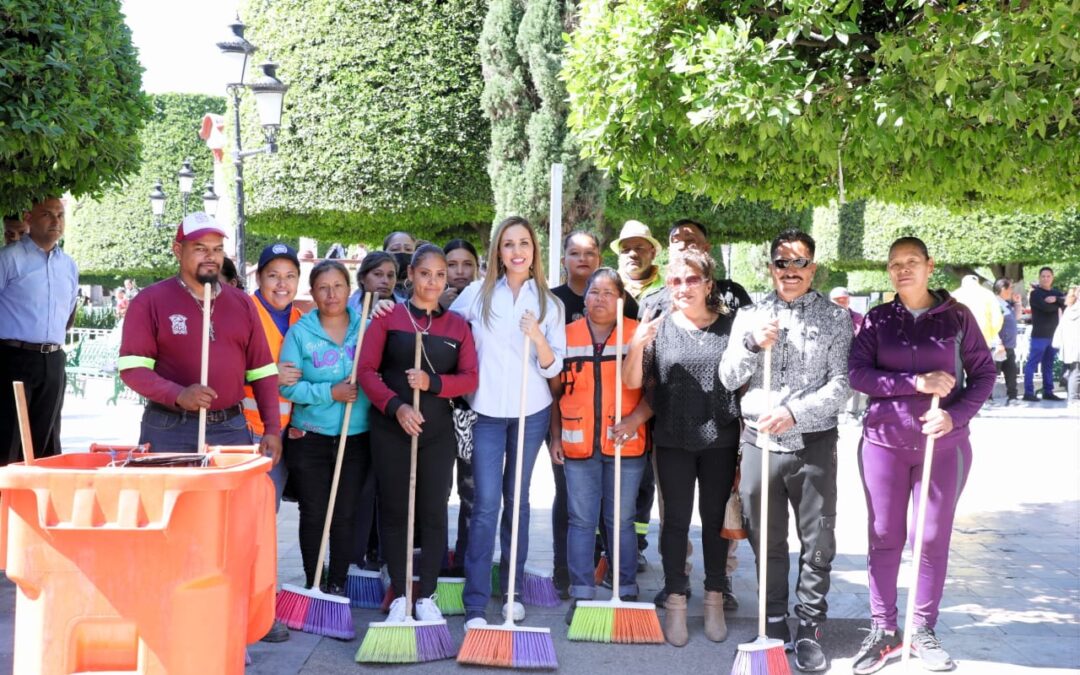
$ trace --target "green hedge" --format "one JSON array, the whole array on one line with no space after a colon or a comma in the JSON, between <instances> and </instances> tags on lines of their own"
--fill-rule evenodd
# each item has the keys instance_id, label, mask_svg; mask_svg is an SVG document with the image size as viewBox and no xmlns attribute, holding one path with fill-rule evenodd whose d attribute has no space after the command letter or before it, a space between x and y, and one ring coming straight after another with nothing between
<instances>
[{"instance_id":1,"label":"green hedge","mask_svg":"<svg viewBox=\"0 0 1080 675\"><path fill-rule=\"evenodd\" d=\"M204 142L197 136L204 113L224 113L224 99L216 97L184 94L163 94L150 97L153 112L139 139L144 148L143 161L139 170L124 187L113 188L96 199L83 199L74 204L69 216L65 247L79 265L81 273L89 275L156 277L172 273L176 267L170 246L182 216L182 207L176 175L184 159L191 156L196 174L195 187L189 201L189 211L202 210L201 195L206 181L212 179L212 158ZM154 182L160 178L167 197L163 228L154 227L148 195Z\"/></svg>"},{"instance_id":2,"label":"green hedge","mask_svg":"<svg viewBox=\"0 0 1080 675\"><path fill-rule=\"evenodd\" d=\"M477 44L487 6L485 0L417 0L409 3L378 0L246 0L241 13L249 27L247 35L260 50L254 60L259 64L269 53L280 65L278 76L288 84L278 155L254 157L245 164L250 232L271 236L312 236L324 241L380 243L385 232L406 228L422 238L440 240L451 233L485 231L492 217L491 192L484 164L490 132L478 105L482 82ZM254 146L263 139L250 93L242 106L245 146ZM252 79L260 73L251 67Z\"/></svg>"},{"instance_id":3,"label":"green hedge","mask_svg":"<svg viewBox=\"0 0 1080 675\"><path fill-rule=\"evenodd\" d=\"M0 0L0 213L20 213L44 195L69 192L75 195L96 194L138 169L140 146L139 131L149 111L146 99L141 92L141 72L129 30L124 23L119 0Z\"/></svg>"}]
</instances>

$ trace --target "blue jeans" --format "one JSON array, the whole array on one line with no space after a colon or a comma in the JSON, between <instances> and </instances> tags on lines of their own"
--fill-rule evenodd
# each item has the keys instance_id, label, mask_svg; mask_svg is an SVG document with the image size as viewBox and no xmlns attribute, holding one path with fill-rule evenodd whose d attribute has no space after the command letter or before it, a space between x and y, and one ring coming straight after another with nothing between
<instances>
[{"instance_id":1,"label":"blue jeans","mask_svg":"<svg viewBox=\"0 0 1080 675\"><path fill-rule=\"evenodd\" d=\"M141 421L139 444L150 443L152 452L195 452L198 438L199 414L195 412L172 413L147 407ZM212 424L208 423L206 427L206 441L208 445L251 445L252 437L245 418L241 413L223 422Z\"/></svg>"},{"instance_id":2,"label":"blue jeans","mask_svg":"<svg viewBox=\"0 0 1080 675\"><path fill-rule=\"evenodd\" d=\"M475 486L475 496L465 560L466 582L464 592L464 604L467 612L484 613L491 593L491 569L496 528L500 507L504 505L500 530L501 558L500 585L505 591L508 587L512 519L514 504L513 495L518 425L518 418L495 418L479 414L474 426L474 448L472 463ZM521 582L528 553L529 509L529 486L533 467L540 447L548 432L550 406L525 418L525 426L517 559L517 582Z\"/></svg>"},{"instance_id":3,"label":"blue jeans","mask_svg":"<svg viewBox=\"0 0 1080 675\"><path fill-rule=\"evenodd\" d=\"M573 598L588 600L595 598L594 565L595 534L600 516L602 500L607 542L614 542L614 458L595 453L592 458L579 460L567 459L564 465L568 498L569 524L567 539L567 556L571 582L570 593ZM638 545L634 525L637 492L646 464L645 456L621 459L620 540L620 596L637 595L636 570Z\"/></svg>"},{"instance_id":4,"label":"blue jeans","mask_svg":"<svg viewBox=\"0 0 1080 675\"><path fill-rule=\"evenodd\" d=\"M1025 395L1034 396L1034 375L1036 370L1040 365L1043 379L1043 393L1053 393L1053 365L1057 350L1051 346L1051 338L1033 338L1030 341L1029 353L1024 368L1024 389Z\"/></svg>"},{"instance_id":5,"label":"blue jeans","mask_svg":"<svg viewBox=\"0 0 1080 675\"><path fill-rule=\"evenodd\" d=\"M283 492L288 476L288 471L284 457L283 452L280 461L272 467L269 476L274 485L275 491L275 512L276 514L279 510ZM252 433L252 443L257 444L261 443L262 435Z\"/></svg>"}]
</instances>

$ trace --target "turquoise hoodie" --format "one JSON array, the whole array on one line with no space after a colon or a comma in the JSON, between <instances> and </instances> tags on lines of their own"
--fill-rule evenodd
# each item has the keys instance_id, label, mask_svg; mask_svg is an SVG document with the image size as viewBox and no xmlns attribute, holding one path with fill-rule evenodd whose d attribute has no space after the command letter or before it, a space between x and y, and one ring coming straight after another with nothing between
<instances>
[{"instance_id":1,"label":"turquoise hoodie","mask_svg":"<svg viewBox=\"0 0 1080 675\"><path fill-rule=\"evenodd\" d=\"M296 363L302 371L301 379L293 386L279 386L281 394L294 403L290 426L329 436L335 436L341 433L345 404L331 399L331 387L349 378L352 366L360 324L360 315L349 307L350 322L344 346L340 346L329 337L321 325L317 308L305 315L290 328L283 341L279 361ZM369 401L361 388L351 413L348 436L368 431Z\"/></svg>"}]
</instances>

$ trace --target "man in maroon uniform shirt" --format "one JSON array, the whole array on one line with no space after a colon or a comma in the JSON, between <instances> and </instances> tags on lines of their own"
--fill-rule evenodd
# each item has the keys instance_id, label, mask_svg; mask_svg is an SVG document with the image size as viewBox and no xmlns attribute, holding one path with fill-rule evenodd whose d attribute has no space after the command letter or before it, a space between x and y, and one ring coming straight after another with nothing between
<instances>
[{"instance_id":1,"label":"man in maroon uniform shirt","mask_svg":"<svg viewBox=\"0 0 1080 675\"><path fill-rule=\"evenodd\" d=\"M198 212L188 215L179 226L172 249L179 262L179 274L144 289L131 302L125 318L118 366L124 383L148 400L141 424L140 444L149 442L153 451L196 452L199 408L208 408L206 442L212 445L248 444L253 442L241 409L245 382L251 384L265 429L260 449L277 463L281 453L280 426L278 407L277 370L254 306L241 290L217 283L224 256L224 230L207 214ZM200 385L204 282L213 284L210 318L209 377L207 386Z\"/></svg>"}]
</instances>

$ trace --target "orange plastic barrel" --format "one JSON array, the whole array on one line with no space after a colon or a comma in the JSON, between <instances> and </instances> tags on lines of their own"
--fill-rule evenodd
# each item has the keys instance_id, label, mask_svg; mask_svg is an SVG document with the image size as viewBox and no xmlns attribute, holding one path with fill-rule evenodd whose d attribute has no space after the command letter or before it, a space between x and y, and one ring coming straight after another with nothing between
<instances>
[{"instance_id":1,"label":"orange plastic barrel","mask_svg":"<svg viewBox=\"0 0 1080 675\"><path fill-rule=\"evenodd\" d=\"M0 468L0 564L17 587L13 672L22 675L66 675L85 673L196 675L244 673L245 645L259 640L272 625L276 579L276 541L273 486L268 476L271 460L254 454L210 454L210 466L200 468L108 467L117 455L102 452L45 457L32 466L15 464Z\"/></svg>"}]
</instances>

